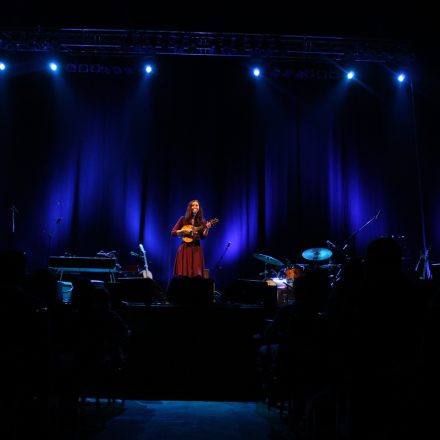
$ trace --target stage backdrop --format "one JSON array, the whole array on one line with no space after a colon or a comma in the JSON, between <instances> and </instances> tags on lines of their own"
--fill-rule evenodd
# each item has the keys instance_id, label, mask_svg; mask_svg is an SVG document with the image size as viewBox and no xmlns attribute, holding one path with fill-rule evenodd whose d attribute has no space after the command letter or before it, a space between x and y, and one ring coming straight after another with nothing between
<instances>
[{"instance_id":1,"label":"stage backdrop","mask_svg":"<svg viewBox=\"0 0 440 440\"><path fill-rule=\"evenodd\" d=\"M381 235L401 236L409 259L417 257L421 247L421 217L411 93L409 85L396 86L389 71L380 65L360 64L357 81L348 82L338 68L330 64L310 65L263 65L263 75L258 80L250 75L250 60L173 57L157 58L152 76L140 74L141 59L66 60L58 75L47 72L45 60L21 58L0 80L0 128L1 232L2 247L14 246L26 251L31 268L46 265L48 255L94 256L98 251L117 251L121 266L138 262L131 254L143 242L153 275L164 287L170 276L179 239L169 237L171 229L191 199L199 199L206 218L218 217L220 221L210 232L204 246L207 266L219 287L238 277L258 278L264 264L251 256L255 252L270 255L285 262L304 263L301 252L312 247L328 247L326 239L340 246L353 234L347 251L362 256L369 241ZM438 224L438 175L430 170L436 155L422 156L424 207L430 245L438 244L440 237L433 225ZM357 230L379 212L378 219L356 234ZM15 230L12 234L12 205L15 209ZM418 139L422 149L429 139Z\"/></svg>"}]
</instances>

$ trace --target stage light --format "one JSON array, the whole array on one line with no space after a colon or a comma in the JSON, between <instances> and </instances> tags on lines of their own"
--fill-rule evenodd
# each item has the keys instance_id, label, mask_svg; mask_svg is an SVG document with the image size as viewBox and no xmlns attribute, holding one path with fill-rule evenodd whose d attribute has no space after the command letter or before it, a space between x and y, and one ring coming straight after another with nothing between
<instances>
[{"instance_id":1,"label":"stage light","mask_svg":"<svg viewBox=\"0 0 440 440\"><path fill-rule=\"evenodd\" d=\"M403 73L399 73L397 76L397 81L401 83L405 81L406 77L407 76Z\"/></svg>"},{"instance_id":2,"label":"stage light","mask_svg":"<svg viewBox=\"0 0 440 440\"><path fill-rule=\"evenodd\" d=\"M252 72L254 76L254 77L258 78L259 76L260 78L261 72L260 68L256 67L252 70Z\"/></svg>"},{"instance_id":3,"label":"stage light","mask_svg":"<svg viewBox=\"0 0 440 440\"><path fill-rule=\"evenodd\" d=\"M153 73L153 68L150 64L146 64L148 65L145 65L145 69L144 69L147 75L149 75Z\"/></svg>"},{"instance_id":4,"label":"stage light","mask_svg":"<svg viewBox=\"0 0 440 440\"><path fill-rule=\"evenodd\" d=\"M59 71L58 70L58 65L54 62L50 62L49 65L50 70L53 72Z\"/></svg>"},{"instance_id":5,"label":"stage light","mask_svg":"<svg viewBox=\"0 0 440 440\"><path fill-rule=\"evenodd\" d=\"M349 79L350 80L354 78L355 76L355 72L351 70L352 71L347 72L346 76L348 80Z\"/></svg>"},{"instance_id":6,"label":"stage light","mask_svg":"<svg viewBox=\"0 0 440 440\"><path fill-rule=\"evenodd\" d=\"M5 71L6 69L6 64L4 62L0 62L0 71Z\"/></svg>"}]
</instances>

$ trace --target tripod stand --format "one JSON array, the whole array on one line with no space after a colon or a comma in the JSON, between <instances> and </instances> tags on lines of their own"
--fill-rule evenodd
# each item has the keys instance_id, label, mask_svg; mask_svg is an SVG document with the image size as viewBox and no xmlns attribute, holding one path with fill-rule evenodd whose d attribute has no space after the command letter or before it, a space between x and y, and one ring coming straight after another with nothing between
<instances>
[{"instance_id":1,"label":"tripod stand","mask_svg":"<svg viewBox=\"0 0 440 440\"><path fill-rule=\"evenodd\" d=\"M415 272L419 272L420 266L422 266L422 270L421 274L419 278L422 280L431 279L432 277L430 260L429 256L430 250L430 248L427 248L426 250L420 253L420 256L418 261L415 267Z\"/></svg>"}]
</instances>

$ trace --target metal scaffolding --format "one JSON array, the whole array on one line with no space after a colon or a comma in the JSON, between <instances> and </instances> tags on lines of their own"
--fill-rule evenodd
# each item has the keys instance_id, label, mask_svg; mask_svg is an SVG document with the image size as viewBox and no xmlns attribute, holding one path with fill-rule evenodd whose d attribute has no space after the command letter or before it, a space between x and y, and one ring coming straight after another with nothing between
<instances>
[{"instance_id":1,"label":"metal scaffolding","mask_svg":"<svg viewBox=\"0 0 440 440\"><path fill-rule=\"evenodd\" d=\"M411 62L416 57L410 43L404 41L321 36L203 32L145 30L68 28L52 29L35 28L37 29L0 29L0 53L48 52L53 53L79 55L128 56L126 57L166 55L224 57L234 57L290 60L351 61L388 63L393 62Z\"/></svg>"}]
</instances>

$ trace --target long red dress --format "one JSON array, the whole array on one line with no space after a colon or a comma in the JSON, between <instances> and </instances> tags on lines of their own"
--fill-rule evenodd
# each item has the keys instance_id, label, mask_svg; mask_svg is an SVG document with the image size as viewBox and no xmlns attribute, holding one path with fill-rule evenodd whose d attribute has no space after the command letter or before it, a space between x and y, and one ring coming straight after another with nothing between
<instances>
[{"instance_id":1,"label":"long red dress","mask_svg":"<svg viewBox=\"0 0 440 440\"><path fill-rule=\"evenodd\" d=\"M199 240L205 238L202 233L203 229L196 233L192 242L191 243L187 243L182 240L182 242L177 250L174 267L174 276L187 277L203 277L204 269L204 260L203 251ZM177 236L177 230L181 229L183 226L191 224L191 220L186 221L184 216L182 215L170 233L174 236ZM207 224L203 220L202 225ZM200 226L197 223L196 226Z\"/></svg>"}]
</instances>

